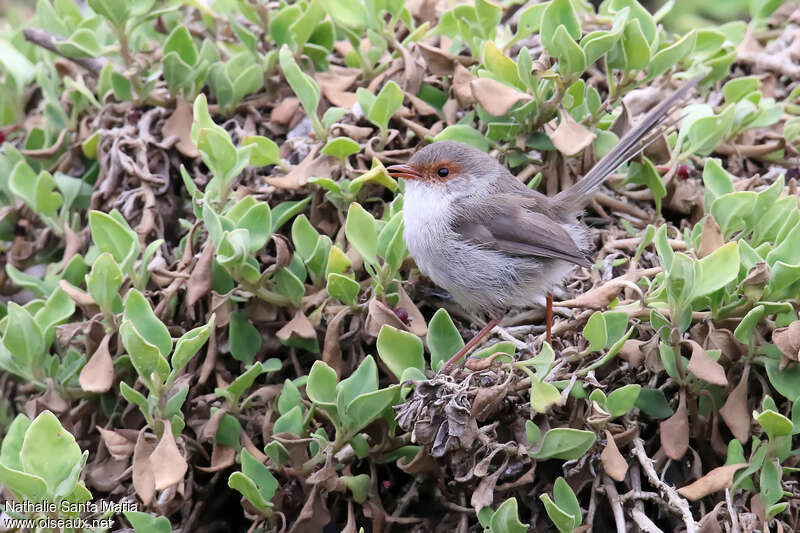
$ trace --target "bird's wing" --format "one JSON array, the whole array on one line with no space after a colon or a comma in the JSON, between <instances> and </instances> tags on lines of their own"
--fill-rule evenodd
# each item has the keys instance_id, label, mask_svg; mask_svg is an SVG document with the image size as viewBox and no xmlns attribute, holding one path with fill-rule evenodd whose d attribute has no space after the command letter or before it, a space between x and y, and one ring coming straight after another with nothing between
<instances>
[{"instance_id":1,"label":"bird's wing","mask_svg":"<svg viewBox=\"0 0 800 533\"><path fill-rule=\"evenodd\" d=\"M512 208L505 204L506 210L502 211L498 210L491 215L473 219L461 218L454 221L453 229L465 239L482 246L516 256L537 256L564 260L583 266L588 266L592 264L581 251L566 229L545 214L520 207Z\"/></svg>"}]
</instances>

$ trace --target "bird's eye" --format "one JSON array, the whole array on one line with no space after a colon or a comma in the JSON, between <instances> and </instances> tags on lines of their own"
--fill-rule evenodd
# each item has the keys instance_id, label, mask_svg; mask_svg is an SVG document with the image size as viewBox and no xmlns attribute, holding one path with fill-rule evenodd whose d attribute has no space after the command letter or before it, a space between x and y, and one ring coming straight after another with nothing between
<instances>
[{"instance_id":1,"label":"bird's eye","mask_svg":"<svg viewBox=\"0 0 800 533\"><path fill-rule=\"evenodd\" d=\"M449 174L449 170L446 168L439 168L437 172L438 176L442 177L443 178L447 177Z\"/></svg>"}]
</instances>

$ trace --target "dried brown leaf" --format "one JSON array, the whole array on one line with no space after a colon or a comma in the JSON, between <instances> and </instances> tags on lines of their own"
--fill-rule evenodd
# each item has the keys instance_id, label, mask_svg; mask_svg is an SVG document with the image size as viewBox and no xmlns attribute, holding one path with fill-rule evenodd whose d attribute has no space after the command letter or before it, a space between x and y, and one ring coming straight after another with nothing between
<instances>
[{"instance_id":1,"label":"dried brown leaf","mask_svg":"<svg viewBox=\"0 0 800 533\"><path fill-rule=\"evenodd\" d=\"M455 69L453 75L452 89L453 93L456 98L458 103L463 107L473 104L477 101L472 93L471 82L478 78L470 71L459 63L456 63Z\"/></svg>"},{"instance_id":2,"label":"dried brown leaf","mask_svg":"<svg viewBox=\"0 0 800 533\"><path fill-rule=\"evenodd\" d=\"M102 393L106 392L111 389L114 379L114 375L113 362L109 350L110 335L106 335L89 360L80 372L79 381L81 387L85 392Z\"/></svg>"},{"instance_id":3,"label":"dried brown leaf","mask_svg":"<svg viewBox=\"0 0 800 533\"><path fill-rule=\"evenodd\" d=\"M689 422L686 407L685 391L681 389L679 404L673 415L659 424L659 431L662 449L669 458L677 461L683 458L689 446Z\"/></svg>"},{"instance_id":4,"label":"dried brown leaf","mask_svg":"<svg viewBox=\"0 0 800 533\"><path fill-rule=\"evenodd\" d=\"M305 503L289 533L301 533L315 531L323 531L324 527L330 522L331 515L321 494L321 490L319 486L314 485L311 490L311 494L306 499Z\"/></svg>"},{"instance_id":5,"label":"dried brown leaf","mask_svg":"<svg viewBox=\"0 0 800 533\"><path fill-rule=\"evenodd\" d=\"M328 71L315 74L315 77L320 87L322 94L334 105L348 109L352 107L357 100L356 93L349 91L361 73L359 69L331 65Z\"/></svg>"},{"instance_id":6,"label":"dried brown leaf","mask_svg":"<svg viewBox=\"0 0 800 533\"><path fill-rule=\"evenodd\" d=\"M315 328L306 315L299 309L292 319L284 325L281 329L277 331L276 336L281 340L285 342L291 339L316 339L316 333Z\"/></svg>"},{"instance_id":7,"label":"dried brown leaf","mask_svg":"<svg viewBox=\"0 0 800 533\"><path fill-rule=\"evenodd\" d=\"M698 257L702 258L710 254L719 248L724 244L724 240L721 229L712 215L708 215L704 220L698 253Z\"/></svg>"},{"instance_id":8,"label":"dried brown leaf","mask_svg":"<svg viewBox=\"0 0 800 533\"><path fill-rule=\"evenodd\" d=\"M722 501L717 503L717 505L700 520L698 533L723 533L718 516L719 511L726 502Z\"/></svg>"},{"instance_id":9,"label":"dried brown leaf","mask_svg":"<svg viewBox=\"0 0 800 533\"><path fill-rule=\"evenodd\" d=\"M164 138L175 136L179 139L175 146L184 156L191 158L197 158L201 155L195 144L191 141L190 134L193 122L193 107L191 103L183 100L179 100L174 111L164 122L162 130L162 134Z\"/></svg>"},{"instance_id":10,"label":"dried brown leaf","mask_svg":"<svg viewBox=\"0 0 800 533\"><path fill-rule=\"evenodd\" d=\"M186 305L190 307L194 305L199 299L205 296L210 292L212 284L212 268L215 249L211 241L207 240L203 246L201 253L194 266L191 275L187 281L186 298Z\"/></svg>"},{"instance_id":11,"label":"dried brown leaf","mask_svg":"<svg viewBox=\"0 0 800 533\"><path fill-rule=\"evenodd\" d=\"M644 360L645 356L642 349L642 345L646 344L646 342L635 339L628 339L623 345L618 355L622 359L628 362L629 365L633 368L638 368Z\"/></svg>"},{"instance_id":12,"label":"dried brown leaf","mask_svg":"<svg viewBox=\"0 0 800 533\"><path fill-rule=\"evenodd\" d=\"M600 456L604 470L612 479L619 482L623 481L627 473L628 467L628 463L620 452L613 437L610 432L605 430L607 442Z\"/></svg>"},{"instance_id":13,"label":"dried brown leaf","mask_svg":"<svg viewBox=\"0 0 800 533\"><path fill-rule=\"evenodd\" d=\"M364 328L366 333L376 338L383 325L389 325L401 330L405 329L405 325L389 307L379 300L374 297L369 301L368 308L368 312Z\"/></svg>"},{"instance_id":14,"label":"dried brown leaf","mask_svg":"<svg viewBox=\"0 0 800 533\"><path fill-rule=\"evenodd\" d=\"M789 326L775 329L772 336L773 341L778 348L785 357L794 361L800 361L800 319L791 323Z\"/></svg>"},{"instance_id":15,"label":"dried brown leaf","mask_svg":"<svg viewBox=\"0 0 800 533\"><path fill-rule=\"evenodd\" d=\"M489 78L479 78L470 82L470 86L472 94L476 101L492 116L502 116L508 113L515 104L522 101L529 101L533 98L527 94L509 86Z\"/></svg>"},{"instance_id":16,"label":"dried brown leaf","mask_svg":"<svg viewBox=\"0 0 800 533\"><path fill-rule=\"evenodd\" d=\"M695 501L714 493L725 489L731 486L734 474L740 469L746 467L746 463L720 466L712 470L699 479L688 485L677 489L678 493L691 501Z\"/></svg>"},{"instance_id":17,"label":"dried brown leaf","mask_svg":"<svg viewBox=\"0 0 800 533\"><path fill-rule=\"evenodd\" d=\"M749 365L745 367L739 382L729 394L724 404L719 412L722 418L736 439L743 444L749 440L751 429L751 414L748 408L748 381L750 370Z\"/></svg>"},{"instance_id":18,"label":"dried brown leaf","mask_svg":"<svg viewBox=\"0 0 800 533\"><path fill-rule=\"evenodd\" d=\"M576 122L569 113L561 109L560 114L561 120L556 128L549 132L549 136L554 145L563 155L570 156L578 154L593 142L595 134L582 125Z\"/></svg>"},{"instance_id":19,"label":"dried brown leaf","mask_svg":"<svg viewBox=\"0 0 800 533\"><path fill-rule=\"evenodd\" d=\"M153 473L156 490L162 490L166 488L182 481L188 469L188 464L176 443L168 420L163 420L164 428L162 437L149 459Z\"/></svg>"},{"instance_id":20,"label":"dried brown leaf","mask_svg":"<svg viewBox=\"0 0 800 533\"><path fill-rule=\"evenodd\" d=\"M405 309L408 314L408 325L403 324L403 327L412 333L420 337L427 334L427 324L424 317L417 307L408 295L402 286L398 288L398 302L397 307Z\"/></svg>"},{"instance_id":21,"label":"dried brown leaf","mask_svg":"<svg viewBox=\"0 0 800 533\"><path fill-rule=\"evenodd\" d=\"M235 461L236 450L230 447L215 442L212 451L211 462L210 466L206 467L197 465L193 467L205 472L217 472L225 469L233 465Z\"/></svg>"},{"instance_id":22,"label":"dried brown leaf","mask_svg":"<svg viewBox=\"0 0 800 533\"><path fill-rule=\"evenodd\" d=\"M325 334L322 356L323 361L336 371L337 376L341 378L342 354L339 339L340 334L339 330L341 322L350 312L349 308L344 307L328 322Z\"/></svg>"},{"instance_id":23,"label":"dried brown leaf","mask_svg":"<svg viewBox=\"0 0 800 533\"><path fill-rule=\"evenodd\" d=\"M151 443L147 441L145 430L143 427L138 436L134 451L132 469L132 477L134 489L145 506L150 505L155 494L155 478L149 458L152 453L154 448Z\"/></svg>"},{"instance_id":24,"label":"dried brown leaf","mask_svg":"<svg viewBox=\"0 0 800 533\"><path fill-rule=\"evenodd\" d=\"M480 422L487 420L495 412L502 407L508 388L506 383L489 387L482 387L478 389L471 405L471 416Z\"/></svg>"},{"instance_id":25,"label":"dried brown leaf","mask_svg":"<svg viewBox=\"0 0 800 533\"><path fill-rule=\"evenodd\" d=\"M721 364L711 358L706 351L694 340L685 341L692 347L692 353L688 367L688 370L701 379L711 384L722 386L727 386L728 384L724 369Z\"/></svg>"},{"instance_id":26,"label":"dried brown leaf","mask_svg":"<svg viewBox=\"0 0 800 533\"><path fill-rule=\"evenodd\" d=\"M456 64L460 64L465 66L469 66L478 62L478 59L467 56L458 56L449 53L439 48L421 43L416 43L429 70L436 75L441 76L447 76L451 74Z\"/></svg>"},{"instance_id":27,"label":"dried brown leaf","mask_svg":"<svg viewBox=\"0 0 800 533\"><path fill-rule=\"evenodd\" d=\"M300 106L299 98L289 97L283 100L273 108L270 114L270 121L281 126L285 127L289 126L295 114L299 110Z\"/></svg>"},{"instance_id":28,"label":"dried brown leaf","mask_svg":"<svg viewBox=\"0 0 800 533\"><path fill-rule=\"evenodd\" d=\"M290 172L284 176L276 177L266 177L265 180L268 184L281 189L296 190L305 185L310 177L315 176L328 176L330 173L330 165L328 157L324 156L316 156L319 146L315 146L309 153L301 163L292 168Z\"/></svg>"},{"instance_id":29,"label":"dried brown leaf","mask_svg":"<svg viewBox=\"0 0 800 533\"><path fill-rule=\"evenodd\" d=\"M101 435L106 448L111 456L115 459L119 460L128 458L134 453L136 442L132 441L120 432L97 427L97 428Z\"/></svg>"}]
</instances>

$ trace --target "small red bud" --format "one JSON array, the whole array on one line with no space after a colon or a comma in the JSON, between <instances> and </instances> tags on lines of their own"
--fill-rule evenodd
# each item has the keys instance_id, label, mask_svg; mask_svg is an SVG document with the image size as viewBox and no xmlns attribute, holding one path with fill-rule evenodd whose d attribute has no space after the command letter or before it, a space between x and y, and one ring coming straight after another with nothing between
<instances>
[{"instance_id":1,"label":"small red bud","mask_svg":"<svg viewBox=\"0 0 800 533\"><path fill-rule=\"evenodd\" d=\"M6 133L4 130L0 130L0 144L2 144L5 142L6 138Z\"/></svg>"},{"instance_id":2,"label":"small red bud","mask_svg":"<svg viewBox=\"0 0 800 533\"><path fill-rule=\"evenodd\" d=\"M689 166L685 164L681 164L683 165L680 165L677 171L678 177L683 180L687 180L690 176L691 170Z\"/></svg>"},{"instance_id":3,"label":"small red bud","mask_svg":"<svg viewBox=\"0 0 800 533\"><path fill-rule=\"evenodd\" d=\"M407 324L409 320L409 315L406 309L402 307L394 308L394 312L399 319L404 323Z\"/></svg>"},{"instance_id":4,"label":"small red bud","mask_svg":"<svg viewBox=\"0 0 800 533\"><path fill-rule=\"evenodd\" d=\"M389 480L385 480L381 482L381 492L385 493L389 491L392 487L392 482Z\"/></svg>"}]
</instances>

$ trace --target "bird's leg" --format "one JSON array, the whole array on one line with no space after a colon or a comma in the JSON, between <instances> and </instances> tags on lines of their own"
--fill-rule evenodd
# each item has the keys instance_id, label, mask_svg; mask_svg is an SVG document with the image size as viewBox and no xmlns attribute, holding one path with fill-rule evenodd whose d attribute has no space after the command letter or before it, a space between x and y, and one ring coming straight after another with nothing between
<instances>
[{"instance_id":1,"label":"bird's leg","mask_svg":"<svg viewBox=\"0 0 800 533\"><path fill-rule=\"evenodd\" d=\"M551 338L553 315L552 304L553 306L553 298L552 293L548 293L546 297L546 342L552 345Z\"/></svg>"},{"instance_id":2,"label":"bird's leg","mask_svg":"<svg viewBox=\"0 0 800 533\"><path fill-rule=\"evenodd\" d=\"M463 357L471 350L485 337L490 333L492 329L500 323L500 318L494 318L489 322L479 332L442 366L440 372L446 372L449 368Z\"/></svg>"}]
</instances>

